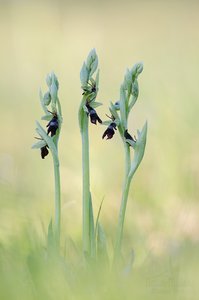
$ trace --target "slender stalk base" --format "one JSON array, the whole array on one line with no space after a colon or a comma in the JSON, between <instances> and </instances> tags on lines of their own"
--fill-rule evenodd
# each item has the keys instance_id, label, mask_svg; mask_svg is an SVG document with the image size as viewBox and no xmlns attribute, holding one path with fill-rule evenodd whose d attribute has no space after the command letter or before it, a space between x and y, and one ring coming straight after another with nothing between
<instances>
[{"instance_id":1,"label":"slender stalk base","mask_svg":"<svg viewBox=\"0 0 199 300\"><path fill-rule=\"evenodd\" d=\"M123 231L125 215L128 197L131 180L130 176L129 175L131 161L130 158L130 149L128 145L124 141L125 159L125 178L123 186L122 198L120 208L118 221L116 235L116 239L114 253L114 264L115 264L119 257L121 253L121 247L123 235Z\"/></svg>"},{"instance_id":2,"label":"slender stalk base","mask_svg":"<svg viewBox=\"0 0 199 300\"><path fill-rule=\"evenodd\" d=\"M88 117L85 112L83 119L83 126L81 134L82 136L82 161L83 181L83 250L84 254L88 257L90 257L90 235L89 208L90 210L89 204L90 194L90 190L89 159L89 146L88 125Z\"/></svg>"},{"instance_id":3,"label":"slender stalk base","mask_svg":"<svg viewBox=\"0 0 199 300\"><path fill-rule=\"evenodd\" d=\"M61 215L61 202L60 185L60 178L59 163L58 159L53 158L54 168L55 189L55 223L54 227L55 233L55 241L57 249L59 249L60 243L60 233Z\"/></svg>"}]
</instances>

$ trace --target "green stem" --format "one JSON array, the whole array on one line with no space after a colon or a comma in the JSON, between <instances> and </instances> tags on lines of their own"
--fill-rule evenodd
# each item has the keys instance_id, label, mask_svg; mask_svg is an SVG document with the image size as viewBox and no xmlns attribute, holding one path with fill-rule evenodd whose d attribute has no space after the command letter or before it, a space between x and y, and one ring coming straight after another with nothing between
<instances>
[{"instance_id":1,"label":"green stem","mask_svg":"<svg viewBox=\"0 0 199 300\"><path fill-rule=\"evenodd\" d=\"M123 229L125 216L126 208L128 197L131 180L129 174L131 162L130 155L130 148L126 142L124 140L125 159L125 177L123 187L122 198L120 208L118 221L116 234L116 238L114 256L114 262L116 262L117 258L120 256L122 240L123 236Z\"/></svg>"},{"instance_id":2,"label":"green stem","mask_svg":"<svg viewBox=\"0 0 199 300\"><path fill-rule=\"evenodd\" d=\"M57 156L53 155L54 170L55 188L55 225L55 235L56 245L59 250L60 242L60 233L61 215L61 202L60 183L60 176L59 165L59 161Z\"/></svg>"},{"instance_id":3,"label":"green stem","mask_svg":"<svg viewBox=\"0 0 199 300\"><path fill-rule=\"evenodd\" d=\"M121 253L121 247L123 235L123 231L124 223L126 208L128 197L131 180L128 176L125 181L124 187L123 190L122 198L119 215L117 231L116 236L115 248L114 255L114 261L116 262Z\"/></svg>"},{"instance_id":4,"label":"green stem","mask_svg":"<svg viewBox=\"0 0 199 300\"><path fill-rule=\"evenodd\" d=\"M89 213L90 209L89 205L90 193L90 185L89 164L89 146L88 125L88 117L86 113L84 112L82 116L83 120L82 121L82 128L81 132L82 138L82 160L83 180L83 252L87 255L85 256L90 256L90 232L89 227L90 229L89 218Z\"/></svg>"}]
</instances>

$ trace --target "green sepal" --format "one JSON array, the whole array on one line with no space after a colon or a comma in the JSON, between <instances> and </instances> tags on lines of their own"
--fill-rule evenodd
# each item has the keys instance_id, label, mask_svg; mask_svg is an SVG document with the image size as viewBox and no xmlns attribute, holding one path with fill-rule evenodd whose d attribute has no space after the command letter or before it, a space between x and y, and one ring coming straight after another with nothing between
<instances>
[{"instance_id":1,"label":"green sepal","mask_svg":"<svg viewBox=\"0 0 199 300\"><path fill-rule=\"evenodd\" d=\"M31 148L34 149L40 149L45 146L46 146L46 142L43 140L38 141L37 143L33 144Z\"/></svg>"},{"instance_id":2,"label":"green sepal","mask_svg":"<svg viewBox=\"0 0 199 300\"><path fill-rule=\"evenodd\" d=\"M57 163L58 161L57 151L53 138L56 138L56 137L55 135L52 139L52 137L48 136L46 132L43 128L37 120L36 123L36 127L37 125L36 129L37 133L41 136L46 143L50 149L52 153L52 155L57 159Z\"/></svg>"},{"instance_id":3,"label":"green sepal","mask_svg":"<svg viewBox=\"0 0 199 300\"><path fill-rule=\"evenodd\" d=\"M48 91L44 94L43 98L43 102L45 106L48 106L50 104L51 100L51 95L49 91Z\"/></svg>"},{"instance_id":4,"label":"green sepal","mask_svg":"<svg viewBox=\"0 0 199 300\"><path fill-rule=\"evenodd\" d=\"M80 72L80 78L82 86L82 88L87 86L87 84L89 77L88 69L87 68L85 62L84 62Z\"/></svg>"},{"instance_id":5,"label":"green sepal","mask_svg":"<svg viewBox=\"0 0 199 300\"><path fill-rule=\"evenodd\" d=\"M48 110L45 104L44 105L43 96L41 89L40 89L39 93L40 101L42 107L45 113L48 114Z\"/></svg>"},{"instance_id":6,"label":"green sepal","mask_svg":"<svg viewBox=\"0 0 199 300\"><path fill-rule=\"evenodd\" d=\"M119 124L120 126L120 119L115 119L114 122L118 128Z\"/></svg>"},{"instance_id":7,"label":"green sepal","mask_svg":"<svg viewBox=\"0 0 199 300\"><path fill-rule=\"evenodd\" d=\"M124 84L123 82L124 89L128 91L128 94L131 90L132 84L132 75L130 70L128 69L127 68L126 73L124 79Z\"/></svg>"},{"instance_id":8,"label":"green sepal","mask_svg":"<svg viewBox=\"0 0 199 300\"><path fill-rule=\"evenodd\" d=\"M48 114L43 116L42 115L41 120L43 120L50 121L52 118L52 114Z\"/></svg>"},{"instance_id":9,"label":"green sepal","mask_svg":"<svg viewBox=\"0 0 199 300\"><path fill-rule=\"evenodd\" d=\"M50 93L52 100L52 106L53 104L56 105L57 93L58 91L57 86L54 79L53 81L52 79L52 83L50 87Z\"/></svg>"},{"instance_id":10,"label":"green sepal","mask_svg":"<svg viewBox=\"0 0 199 300\"><path fill-rule=\"evenodd\" d=\"M50 87L52 83L52 79L51 74L47 74L46 79L46 83L49 88L50 88Z\"/></svg>"},{"instance_id":11,"label":"green sepal","mask_svg":"<svg viewBox=\"0 0 199 300\"><path fill-rule=\"evenodd\" d=\"M110 120L105 120L107 121L103 121L102 124L103 125L108 126L112 123L114 122Z\"/></svg>"},{"instance_id":12,"label":"green sepal","mask_svg":"<svg viewBox=\"0 0 199 300\"><path fill-rule=\"evenodd\" d=\"M95 109L96 108L103 105L102 104L102 103L94 101L93 101L91 105L91 107Z\"/></svg>"},{"instance_id":13,"label":"green sepal","mask_svg":"<svg viewBox=\"0 0 199 300\"><path fill-rule=\"evenodd\" d=\"M117 119L119 119L119 116L116 110L115 106L111 101L110 104L109 110L114 118Z\"/></svg>"},{"instance_id":14,"label":"green sepal","mask_svg":"<svg viewBox=\"0 0 199 300\"><path fill-rule=\"evenodd\" d=\"M92 49L89 53L86 61L86 65L89 73L89 77L91 77L96 70L98 65L98 59L95 49Z\"/></svg>"},{"instance_id":15,"label":"green sepal","mask_svg":"<svg viewBox=\"0 0 199 300\"><path fill-rule=\"evenodd\" d=\"M91 65L90 73L90 77L94 74L97 69L98 65L98 58L96 55L96 57L92 64Z\"/></svg>"},{"instance_id":16,"label":"green sepal","mask_svg":"<svg viewBox=\"0 0 199 300\"><path fill-rule=\"evenodd\" d=\"M121 85L120 92L120 109L121 119L121 123L126 130L127 127L127 118L126 103L126 97L125 90L123 85Z\"/></svg>"},{"instance_id":17,"label":"green sepal","mask_svg":"<svg viewBox=\"0 0 199 300\"><path fill-rule=\"evenodd\" d=\"M136 63L131 70L132 76L132 80L134 81L143 70L143 63L141 62L137 63Z\"/></svg>"}]
</instances>

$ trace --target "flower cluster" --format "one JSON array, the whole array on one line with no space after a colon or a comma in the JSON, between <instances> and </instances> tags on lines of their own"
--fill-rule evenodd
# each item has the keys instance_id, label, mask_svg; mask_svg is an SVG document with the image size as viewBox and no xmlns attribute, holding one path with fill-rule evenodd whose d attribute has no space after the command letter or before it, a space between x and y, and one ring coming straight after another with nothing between
<instances>
[{"instance_id":1,"label":"flower cluster","mask_svg":"<svg viewBox=\"0 0 199 300\"><path fill-rule=\"evenodd\" d=\"M40 138L36 138L41 140L31 147L37 149L39 148L41 152L41 156L43 160L47 155L48 155L50 146L51 142L49 139L48 135L55 140L53 140L55 145L57 142L60 130L61 116L61 108L58 97L58 91L59 85L58 80L55 74L53 72L47 76L46 81L48 88L48 90L43 96L40 90L40 102L45 114L42 118L42 120L44 120L48 121L47 128L47 132L43 129L39 123L37 123L37 127L36 130L37 132L40 136ZM51 103L51 108L52 112L50 111L49 111L48 107Z\"/></svg>"}]
</instances>

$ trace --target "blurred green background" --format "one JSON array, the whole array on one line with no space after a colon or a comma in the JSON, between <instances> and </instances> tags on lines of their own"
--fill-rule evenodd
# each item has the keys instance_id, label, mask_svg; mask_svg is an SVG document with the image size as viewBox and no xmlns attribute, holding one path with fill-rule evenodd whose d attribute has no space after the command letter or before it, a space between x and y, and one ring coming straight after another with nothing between
<instances>
[{"instance_id":1,"label":"blurred green background","mask_svg":"<svg viewBox=\"0 0 199 300\"><path fill-rule=\"evenodd\" d=\"M53 212L53 173L51 156L41 160L39 151L31 150L35 134L35 120L42 116L39 100L39 87L45 92L46 87L45 80L46 74L53 70L58 77L60 85L59 95L62 106L64 119L59 146L60 150L62 197L62 243L70 237L78 245L81 240L81 142L77 118L77 112L81 97L79 71L90 49L95 48L99 57L100 77L100 87L98 99L104 105L98 109L99 116L105 121L110 100L118 100L119 90L126 68L139 61L144 61L144 70L139 79L140 93L138 101L130 118L129 131L134 134L148 120L149 129L145 157L134 179L130 193L125 223L125 232L123 250L124 256L128 255L133 247L136 256L135 265L139 269L150 255L164 261L171 258L179 263L179 280L184 287L182 294L186 299L197 294L199 230L199 158L198 154L199 142L198 132L199 124L198 114L199 110L198 68L199 64L199 1L112 1L47 1L0 0L0 31L1 41L0 72L0 124L1 132L0 155L0 244L4 247L28 254L24 231L29 233L29 239L39 236L44 241L48 224ZM108 237L109 252L111 252L120 201L123 176L123 149L118 133L109 142L100 139L105 128L101 126L90 126L91 188L96 216L101 201L104 197L101 219ZM1 274L10 274L9 268L5 268Z\"/></svg>"}]
</instances>

